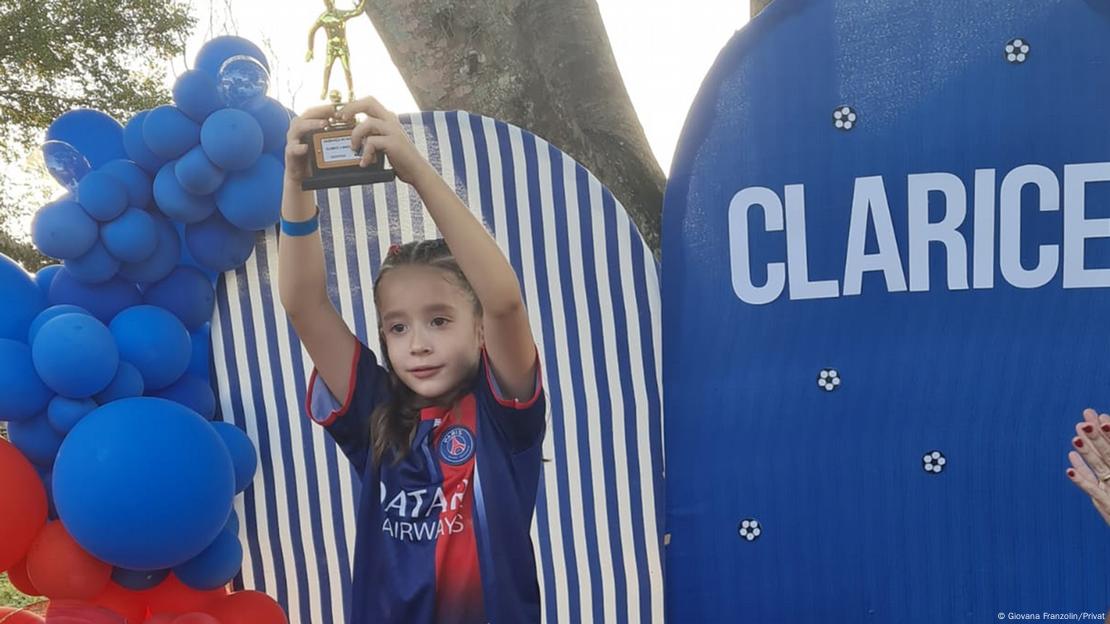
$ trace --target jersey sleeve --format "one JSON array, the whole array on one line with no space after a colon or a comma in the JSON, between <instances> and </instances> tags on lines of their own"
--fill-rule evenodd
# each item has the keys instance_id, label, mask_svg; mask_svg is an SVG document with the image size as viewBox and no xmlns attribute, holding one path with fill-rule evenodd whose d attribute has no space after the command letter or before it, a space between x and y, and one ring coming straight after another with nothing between
<instances>
[{"instance_id":1,"label":"jersey sleeve","mask_svg":"<svg viewBox=\"0 0 1110 624\"><path fill-rule=\"evenodd\" d=\"M511 453L517 453L533 447L542 441L546 427L546 396L542 383L541 362L537 351L535 370L534 391L525 400L503 396L491 369L486 351L482 349L479 377L476 382L476 394L488 407L492 423L499 435L506 443Z\"/></svg>"},{"instance_id":2,"label":"jersey sleeve","mask_svg":"<svg viewBox=\"0 0 1110 624\"><path fill-rule=\"evenodd\" d=\"M310 376L305 405L306 413L312 421L324 427L339 446L361 475L364 471L370 448L370 421L372 412L378 403L387 399L388 385L388 374L378 362L374 352L356 338L357 347L352 358L347 396L341 399L335 396L314 368Z\"/></svg>"}]
</instances>

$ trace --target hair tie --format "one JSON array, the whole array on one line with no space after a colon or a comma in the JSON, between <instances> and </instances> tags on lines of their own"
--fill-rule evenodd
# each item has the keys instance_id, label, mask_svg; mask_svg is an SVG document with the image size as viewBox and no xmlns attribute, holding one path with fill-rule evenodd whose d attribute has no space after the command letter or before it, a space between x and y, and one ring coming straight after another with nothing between
<instances>
[{"instance_id":1,"label":"hair tie","mask_svg":"<svg viewBox=\"0 0 1110 624\"><path fill-rule=\"evenodd\" d=\"M387 257L391 257L395 256L399 254L401 250L401 246L398 244L391 244L387 252Z\"/></svg>"}]
</instances>

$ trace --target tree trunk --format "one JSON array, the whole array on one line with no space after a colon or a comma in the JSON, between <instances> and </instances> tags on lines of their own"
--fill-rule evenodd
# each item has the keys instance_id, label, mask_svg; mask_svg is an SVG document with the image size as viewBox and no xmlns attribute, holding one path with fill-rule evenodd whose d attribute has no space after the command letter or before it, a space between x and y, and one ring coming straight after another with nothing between
<instances>
[{"instance_id":1,"label":"tree trunk","mask_svg":"<svg viewBox=\"0 0 1110 624\"><path fill-rule=\"evenodd\" d=\"M463 110L504 120L541 136L591 170L625 207L646 242L658 257L660 246L660 221L665 177L652 152L622 80L595 0L369 0L366 11L418 104L424 110Z\"/></svg>"},{"instance_id":2,"label":"tree trunk","mask_svg":"<svg viewBox=\"0 0 1110 624\"><path fill-rule=\"evenodd\" d=\"M750 16L754 18L757 14L761 12L772 0L750 0Z\"/></svg>"}]
</instances>

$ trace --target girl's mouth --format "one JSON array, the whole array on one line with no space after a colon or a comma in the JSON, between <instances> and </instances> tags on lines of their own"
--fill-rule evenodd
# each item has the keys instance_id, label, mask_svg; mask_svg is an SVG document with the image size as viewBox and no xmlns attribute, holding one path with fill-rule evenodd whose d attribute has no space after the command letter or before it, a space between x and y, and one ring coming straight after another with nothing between
<instances>
[{"instance_id":1,"label":"girl's mouth","mask_svg":"<svg viewBox=\"0 0 1110 624\"><path fill-rule=\"evenodd\" d=\"M441 370L443 366L437 366L433 367L423 367L409 370L410 374L419 379L425 379L433 376Z\"/></svg>"}]
</instances>

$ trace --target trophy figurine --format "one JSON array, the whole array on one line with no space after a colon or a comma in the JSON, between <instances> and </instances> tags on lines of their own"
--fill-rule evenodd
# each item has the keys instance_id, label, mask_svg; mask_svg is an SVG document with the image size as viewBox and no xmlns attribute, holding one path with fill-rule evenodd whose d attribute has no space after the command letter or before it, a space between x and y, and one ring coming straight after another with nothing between
<instances>
[{"instance_id":1,"label":"trophy figurine","mask_svg":"<svg viewBox=\"0 0 1110 624\"><path fill-rule=\"evenodd\" d=\"M384 154L366 167L360 166L361 154L354 151L351 146L351 135L356 122L340 120L338 114L342 108L342 99L339 90L331 90L330 99L335 111L324 128L307 134L306 142L312 149L310 174L302 183L303 190L345 187L391 181L395 179L395 171L387 168ZM327 54L325 62L322 98L327 95L332 67L337 59L341 62L345 76L349 99L354 100L354 93L345 28L345 22L362 12L366 0L361 0L354 10L346 11L336 9L334 0L324 0L326 9L313 26L309 35L309 48L305 61L312 61L315 35L320 28L324 28L327 36Z\"/></svg>"}]
</instances>

